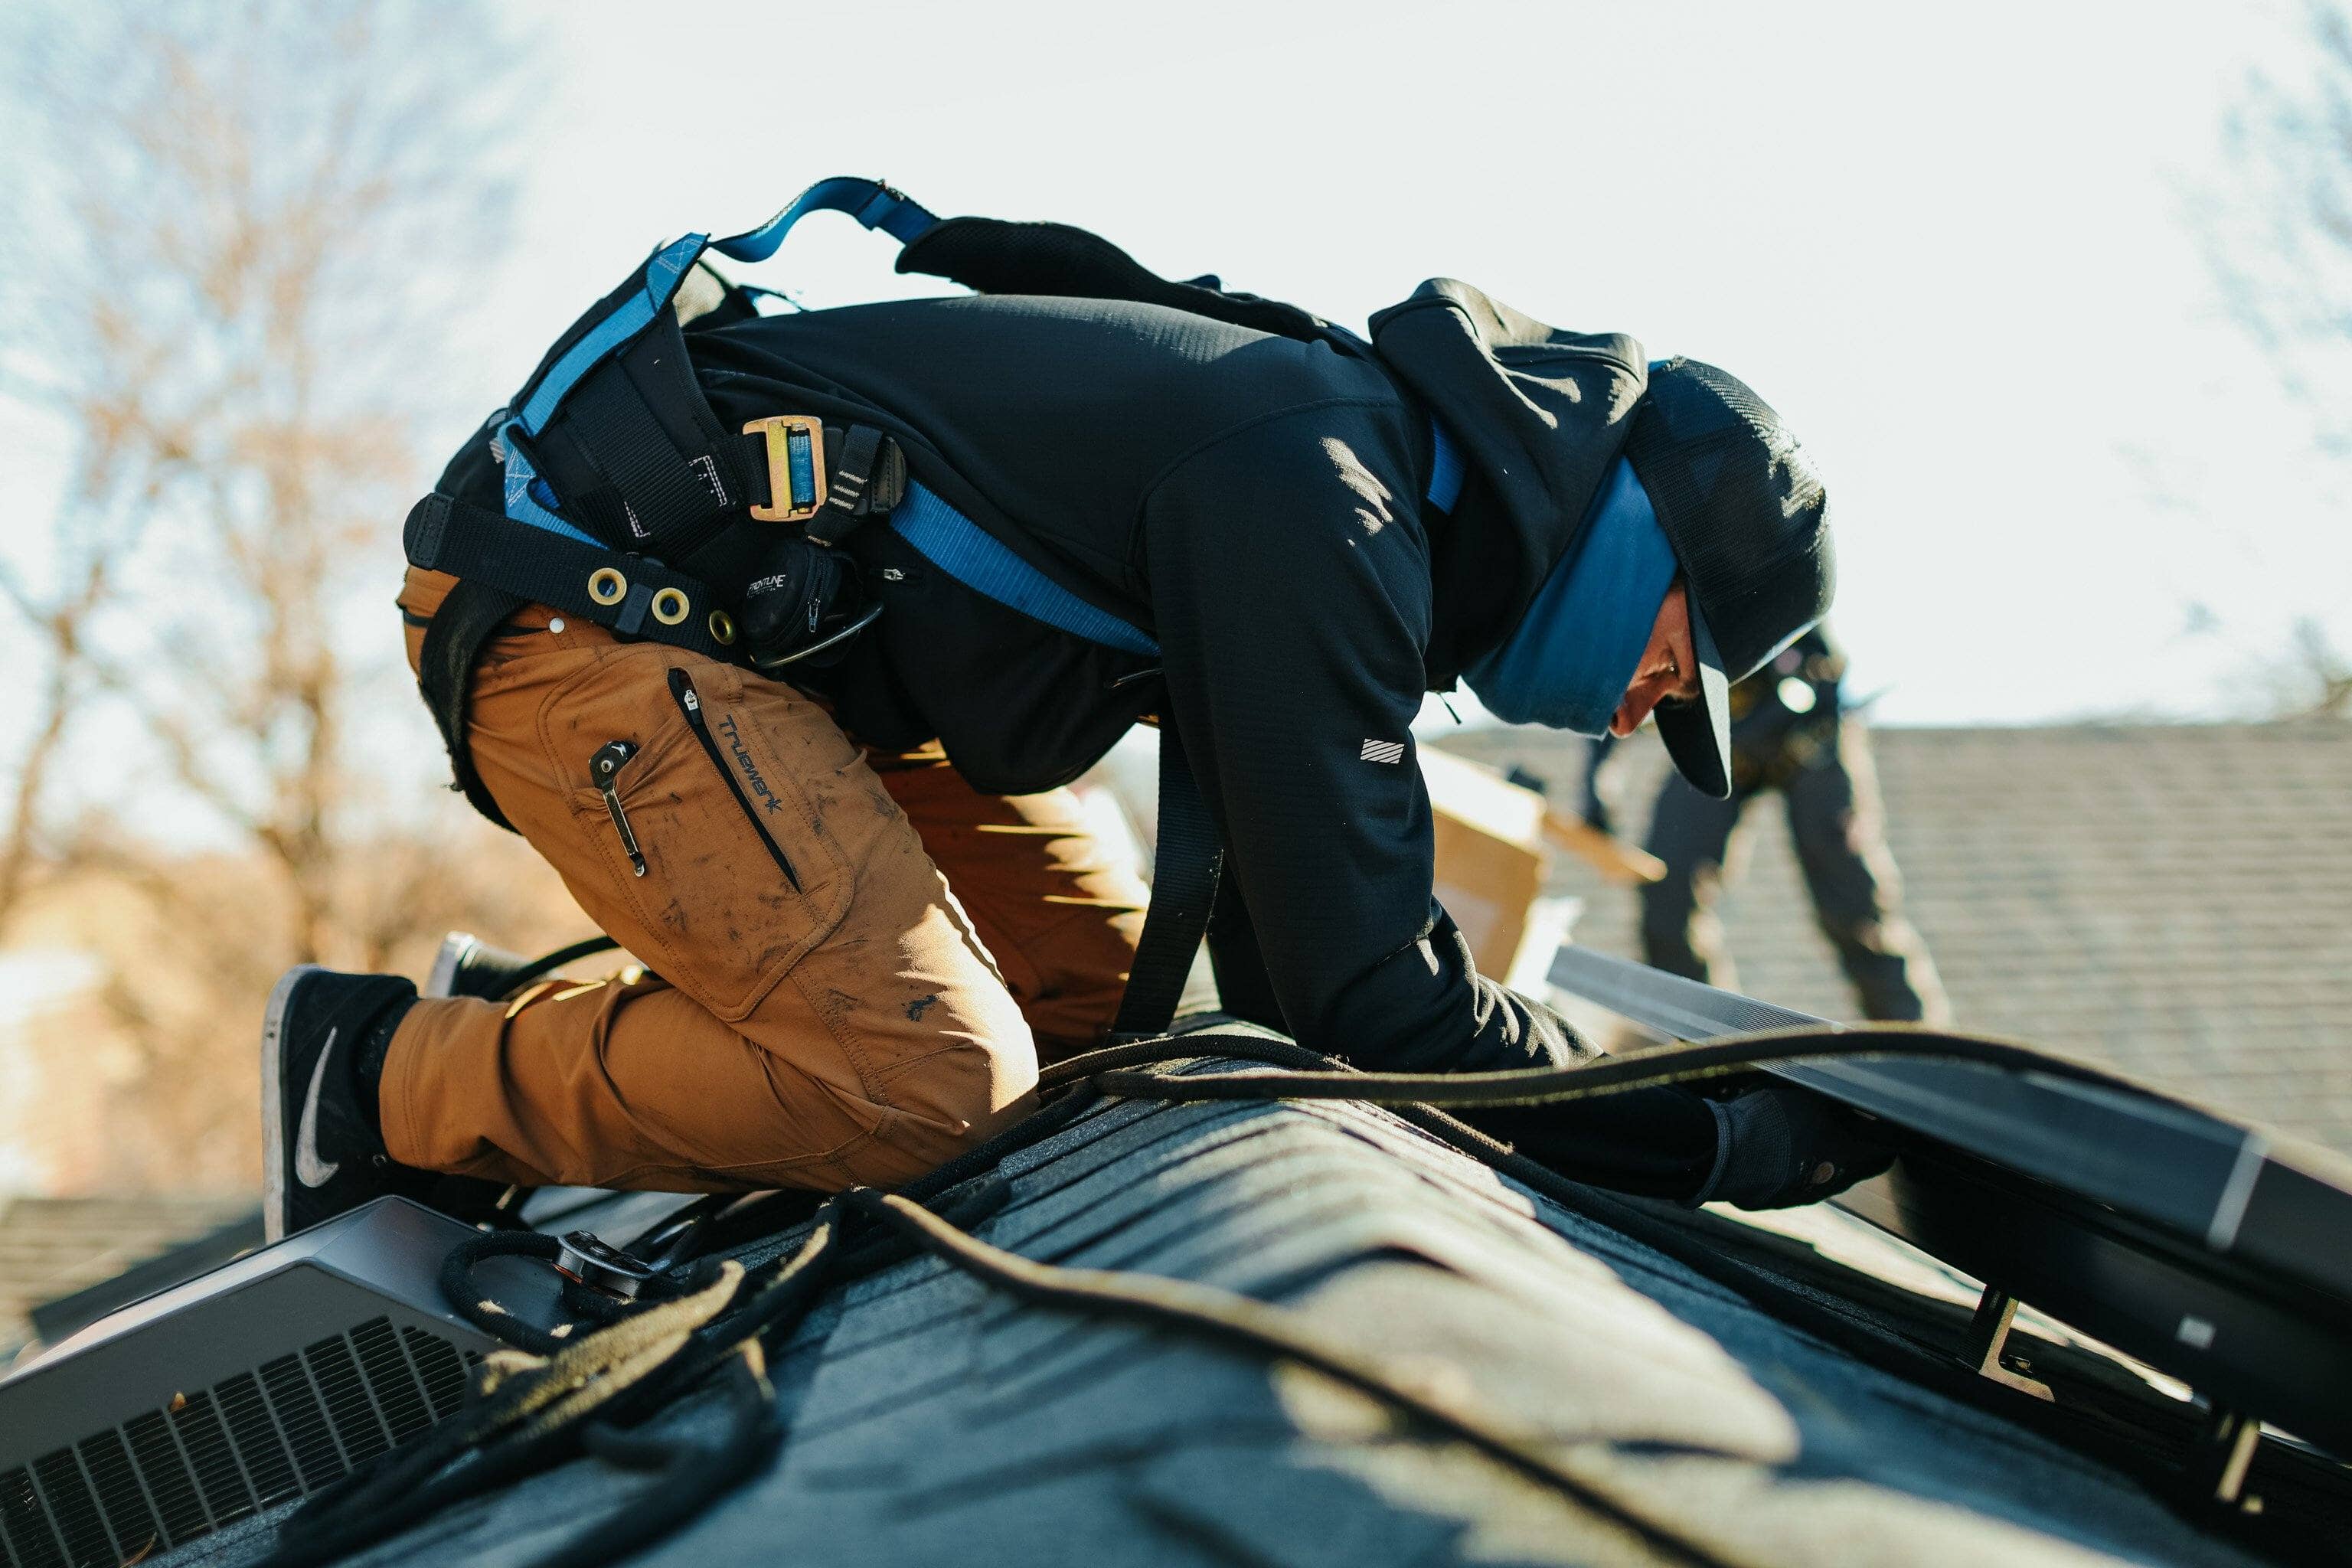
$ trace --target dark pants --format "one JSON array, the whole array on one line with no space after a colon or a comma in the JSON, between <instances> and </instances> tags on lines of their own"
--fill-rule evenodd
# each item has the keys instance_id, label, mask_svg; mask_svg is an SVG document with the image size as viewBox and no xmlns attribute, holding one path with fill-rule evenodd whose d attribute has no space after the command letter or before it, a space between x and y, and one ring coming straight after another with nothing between
<instances>
[{"instance_id":1,"label":"dark pants","mask_svg":"<svg viewBox=\"0 0 2352 1568\"><path fill-rule=\"evenodd\" d=\"M1715 909L1724 889L1727 850L1743 815L1757 795L1774 788L1782 795L1793 844L1822 930L1832 944L1867 1018L1948 1022L1949 1006L1922 939L1900 912L1900 879L1885 838L1883 811L1864 727L1852 718L1840 723L1836 742L1792 766L1772 766L1773 759L1748 759L1750 766L1735 768L1735 793L1725 801L1706 797L1676 775L1670 775L1655 804L1646 847L1667 865L1665 878L1643 889L1642 926L1646 962L1657 968L1727 988L1738 987Z\"/></svg>"}]
</instances>

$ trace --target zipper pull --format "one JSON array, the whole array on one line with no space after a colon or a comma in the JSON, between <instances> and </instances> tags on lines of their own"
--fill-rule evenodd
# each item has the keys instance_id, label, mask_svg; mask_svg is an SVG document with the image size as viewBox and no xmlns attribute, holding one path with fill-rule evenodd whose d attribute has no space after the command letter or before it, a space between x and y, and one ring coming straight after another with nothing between
<instances>
[{"instance_id":1,"label":"zipper pull","mask_svg":"<svg viewBox=\"0 0 2352 1568\"><path fill-rule=\"evenodd\" d=\"M593 783L600 792L637 878L646 875L647 867L617 793L617 775L623 766L635 755L639 748L633 741L618 740L608 742L594 753L589 765Z\"/></svg>"}]
</instances>

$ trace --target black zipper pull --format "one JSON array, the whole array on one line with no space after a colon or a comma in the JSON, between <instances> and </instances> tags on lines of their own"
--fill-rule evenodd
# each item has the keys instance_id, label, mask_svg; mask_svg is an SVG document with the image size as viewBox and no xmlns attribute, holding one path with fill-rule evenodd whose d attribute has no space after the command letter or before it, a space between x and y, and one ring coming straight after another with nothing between
<instances>
[{"instance_id":1,"label":"black zipper pull","mask_svg":"<svg viewBox=\"0 0 2352 1568\"><path fill-rule=\"evenodd\" d=\"M601 794L637 878L646 875L647 867L617 793L617 775L623 766L637 753L637 744L623 739L607 742L595 752L589 764L593 782Z\"/></svg>"}]
</instances>

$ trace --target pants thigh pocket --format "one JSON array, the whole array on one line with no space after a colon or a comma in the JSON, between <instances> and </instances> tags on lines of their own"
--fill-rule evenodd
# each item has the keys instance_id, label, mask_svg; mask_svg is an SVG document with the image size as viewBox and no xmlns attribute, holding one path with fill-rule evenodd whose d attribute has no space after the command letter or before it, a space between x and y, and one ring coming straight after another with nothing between
<instances>
[{"instance_id":1,"label":"pants thigh pocket","mask_svg":"<svg viewBox=\"0 0 2352 1568\"><path fill-rule=\"evenodd\" d=\"M616 716L609 737L568 725L576 770L572 808L655 951L644 953L671 983L721 1019L738 1021L751 1014L792 966L835 931L847 910L855 882L801 773L814 763L831 769L854 750L822 710L785 688L760 680L753 689L740 668L663 649L631 653L631 713ZM633 950L637 941L614 931Z\"/></svg>"}]
</instances>

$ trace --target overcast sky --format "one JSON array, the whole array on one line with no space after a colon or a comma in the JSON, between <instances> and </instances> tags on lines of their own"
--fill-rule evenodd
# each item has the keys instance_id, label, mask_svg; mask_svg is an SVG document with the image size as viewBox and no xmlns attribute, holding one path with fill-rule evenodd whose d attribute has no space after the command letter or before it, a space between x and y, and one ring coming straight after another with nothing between
<instances>
[{"instance_id":1,"label":"overcast sky","mask_svg":"<svg viewBox=\"0 0 2352 1568\"><path fill-rule=\"evenodd\" d=\"M1630 331L1653 350L1715 360L1756 385L1814 449L1832 495L1842 564L1837 620L1882 720L1912 722L2030 721L2091 713L2245 711L2244 676L2306 614L2352 645L2352 532L2339 521L2341 475L2310 453L2305 419L2221 306L2191 208L2223 185L2220 123L2253 63L2295 65L2296 13L2275 5L1058 5L1020 4L618 6L563 2L534 11L549 56L511 61L543 83L511 268L484 281L494 321L443 374L486 409L500 402L556 332L665 237L750 227L813 178L839 172L885 175L940 213L1059 219L1097 229L1172 276L1206 272L1355 324L1432 275L1455 275L1562 327ZM819 216L751 277L824 304L923 290L889 272L889 242ZM2205 605L2219 630L2191 632L2191 604Z\"/></svg>"}]
</instances>

